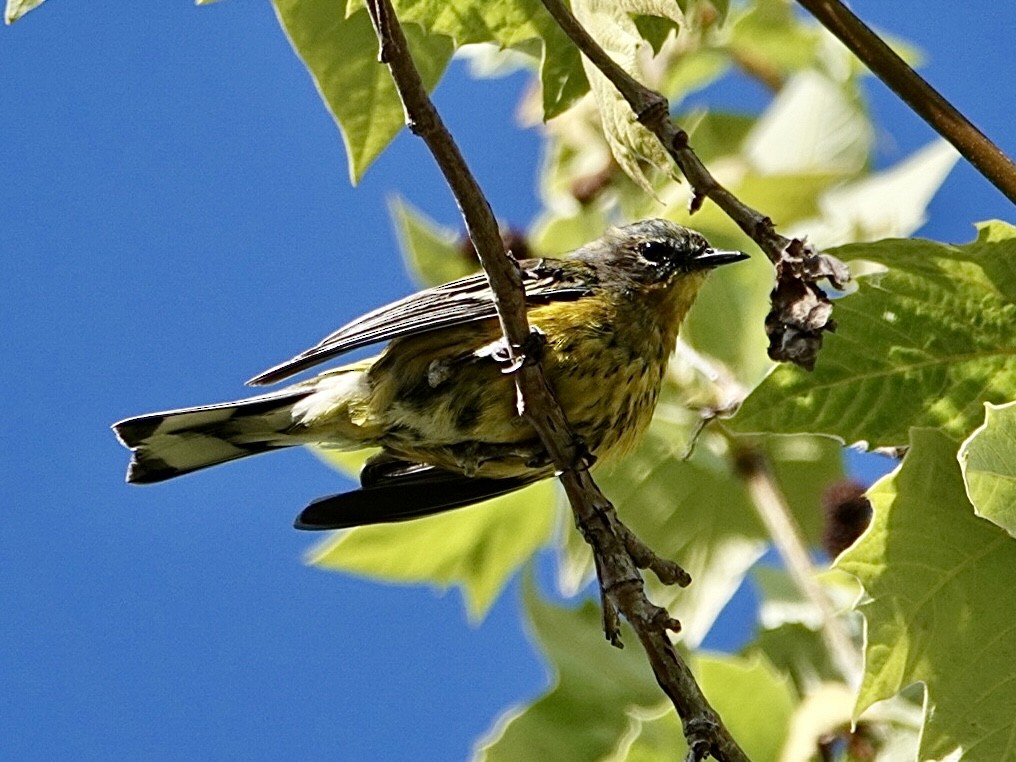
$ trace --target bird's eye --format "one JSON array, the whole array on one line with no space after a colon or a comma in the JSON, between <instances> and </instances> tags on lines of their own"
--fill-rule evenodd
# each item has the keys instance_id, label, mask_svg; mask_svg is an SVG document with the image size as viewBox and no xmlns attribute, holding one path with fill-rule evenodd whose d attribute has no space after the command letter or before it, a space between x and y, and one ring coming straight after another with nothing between
<instances>
[{"instance_id":1,"label":"bird's eye","mask_svg":"<svg viewBox=\"0 0 1016 762\"><path fill-rule=\"evenodd\" d=\"M667 243L660 241L645 241L639 245L639 252L642 257L650 262L659 263L673 256L672 247Z\"/></svg>"}]
</instances>

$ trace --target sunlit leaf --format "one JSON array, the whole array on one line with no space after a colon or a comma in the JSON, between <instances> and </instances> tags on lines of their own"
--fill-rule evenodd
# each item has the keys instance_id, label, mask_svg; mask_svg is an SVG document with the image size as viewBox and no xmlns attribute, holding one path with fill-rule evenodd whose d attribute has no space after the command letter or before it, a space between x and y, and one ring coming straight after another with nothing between
<instances>
[{"instance_id":1,"label":"sunlit leaf","mask_svg":"<svg viewBox=\"0 0 1016 762\"><path fill-rule=\"evenodd\" d=\"M817 59L820 43L820 31L816 25L803 23L795 13L794 4L781 0L756 0L746 6L745 11L732 20L729 47L744 62L762 62L784 74L812 67Z\"/></svg>"},{"instance_id":2,"label":"sunlit leaf","mask_svg":"<svg viewBox=\"0 0 1016 762\"><path fill-rule=\"evenodd\" d=\"M516 492L477 505L407 522L361 527L336 533L310 551L309 563L331 570L355 573L390 582L426 584L441 589L453 586L461 587L470 619L481 619L514 573L539 549L550 541L555 523L554 483L545 481ZM322 456L349 473L366 453L338 453L321 451Z\"/></svg>"},{"instance_id":3,"label":"sunlit leaf","mask_svg":"<svg viewBox=\"0 0 1016 762\"><path fill-rule=\"evenodd\" d=\"M830 188L817 195L818 215L786 226L786 234L790 236L806 236L810 243L822 248L853 242L877 240L883 238L909 236L925 223L927 216L927 206L949 174L959 157L954 148L943 140L931 143L892 167L857 180Z\"/></svg>"},{"instance_id":4,"label":"sunlit leaf","mask_svg":"<svg viewBox=\"0 0 1016 762\"><path fill-rule=\"evenodd\" d=\"M633 634L625 625L624 636L633 646L622 649L612 648L604 638L599 607L591 601L569 610L541 601L530 588L526 596L528 613L534 638L553 670L552 685L546 693L527 706L512 709L502 716L479 750L478 757L489 762L527 760L593 760L602 758L617 746L628 725L628 713L654 706L660 702L659 688Z\"/></svg>"},{"instance_id":5,"label":"sunlit leaf","mask_svg":"<svg viewBox=\"0 0 1016 762\"><path fill-rule=\"evenodd\" d=\"M709 49L701 49L676 58L663 73L659 87L661 93L667 97L672 107L691 94L720 78L729 68L729 58L720 51ZM697 141L693 143L697 154L705 160ZM683 127L686 122L682 119L680 122Z\"/></svg>"},{"instance_id":6,"label":"sunlit leaf","mask_svg":"<svg viewBox=\"0 0 1016 762\"><path fill-rule=\"evenodd\" d=\"M767 547L768 537L742 484L733 471L725 440L708 432L700 438L691 458L683 460L693 417L668 421L669 416L681 411L663 407L636 453L612 468L605 467L595 474L599 485L618 508L620 517L658 553L679 563L692 574L693 584L685 589L659 587L649 579L654 599L682 621L682 642L692 648L700 642L749 569ZM818 501L824 488L843 474L839 446L830 440L812 437L774 437L764 442L782 488L808 539L817 540L821 521ZM565 546L561 569L561 585L566 592L572 592L591 575L591 557L583 540L572 531L565 533Z\"/></svg>"},{"instance_id":7,"label":"sunlit leaf","mask_svg":"<svg viewBox=\"0 0 1016 762\"><path fill-rule=\"evenodd\" d=\"M479 266L477 260L468 258L455 233L439 226L401 198L396 197L389 202L389 210L395 224L404 258L416 281L425 286L433 286L454 280L477 270Z\"/></svg>"},{"instance_id":8,"label":"sunlit leaf","mask_svg":"<svg viewBox=\"0 0 1016 762\"><path fill-rule=\"evenodd\" d=\"M783 88L753 128L746 141L745 153L753 168L761 174L853 174L864 168L868 160L873 139L872 127L859 103L848 95L840 84L813 71L806 71L794 76Z\"/></svg>"},{"instance_id":9,"label":"sunlit leaf","mask_svg":"<svg viewBox=\"0 0 1016 762\"><path fill-rule=\"evenodd\" d=\"M836 302L837 332L828 336L814 373L785 366L778 367L747 400L732 425L741 430L789 432L813 431L836 435L848 442L865 441L874 446L903 444L910 426L936 426L961 438L981 423L983 402L1001 403L1016 398L1016 306L1009 296L1016 291L1016 271L1000 265L1016 256L1016 229L1001 222L982 225L977 243L957 246L915 239L851 245L832 252L843 259L868 259L886 267L888 271L862 279L858 292Z\"/></svg>"},{"instance_id":10,"label":"sunlit leaf","mask_svg":"<svg viewBox=\"0 0 1016 762\"><path fill-rule=\"evenodd\" d=\"M763 657L746 658L719 654L693 657L692 665L701 688L712 706L723 719L728 730L753 762L779 762L795 704L793 690L788 683ZM682 725L670 706L662 712L638 721L614 759L630 762L665 762L683 758L687 751Z\"/></svg>"},{"instance_id":11,"label":"sunlit leaf","mask_svg":"<svg viewBox=\"0 0 1016 762\"><path fill-rule=\"evenodd\" d=\"M615 160L624 172L650 196L655 195L651 183L640 163L647 162L649 166L669 169L671 163L668 155L659 142L637 119L630 106L597 67L583 57L582 62L600 113L604 134ZM626 71L638 78L641 70L638 57L639 49L646 44L629 14L635 13L659 15L679 24L684 20L678 5L671 0L630 0L618 3L602 3L595 0L575 0L571 6L577 19L612 58Z\"/></svg>"},{"instance_id":12,"label":"sunlit leaf","mask_svg":"<svg viewBox=\"0 0 1016 762\"><path fill-rule=\"evenodd\" d=\"M378 62L376 37L366 10L360 10L347 17L342 3L331 0L273 0L280 21L297 54L307 67L326 105L338 124L346 147L350 179L355 184L361 179L367 168L390 143L404 124L404 111L387 67ZM424 33L417 25L407 24L404 29L414 61L426 88L433 89L452 56L454 42L446 35Z\"/></svg>"},{"instance_id":13,"label":"sunlit leaf","mask_svg":"<svg viewBox=\"0 0 1016 762\"><path fill-rule=\"evenodd\" d=\"M957 456L957 443L936 430L914 429L906 459L896 471L881 480L867 493L874 507L874 521L861 539L838 559L838 566L858 577L869 598L859 607L866 619L865 672L856 709L857 714L876 702L919 680L927 686L927 709L919 758L940 759L960 748L963 760L992 762L1011 757L1016 729L1016 682L1012 678L1016 655L1016 601L1012 594L1013 575L1016 570L1016 541L997 526L975 516L966 495Z\"/></svg>"},{"instance_id":14,"label":"sunlit leaf","mask_svg":"<svg viewBox=\"0 0 1016 762\"><path fill-rule=\"evenodd\" d=\"M414 22L433 33L450 37L459 46L471 43L493 42L503 47L526 49L533 40L539 42L541 47L540 76L543 89L544 118L550 118L560 113L589 89L578 52L538 0L506 0L494 3L483 0L396 0L396 11L403 22Z\"/></svg>"},{"instance_id":15,"label":"sunlit leaf","mask_svg":"<svg viewBox=\"0 0 1016 762\"><path fill-rule=\"evenodd\" d=\"M995 523L1016 537L1016 402L999 406L986 404L985 422L962 445L959 454L967 494L977 514Z\"/></svg>"},{"instance_id":16,"label":"sunlit leaf","mask_svg":"<svg viewBox=\"0 0 1016 762\"><path fill-rule=\"evenodd\" d=\"M43 0L7 0L5 10L5 22L9 25L18 20L30 11L42 4Z\"/></svg>"}]
</instances>

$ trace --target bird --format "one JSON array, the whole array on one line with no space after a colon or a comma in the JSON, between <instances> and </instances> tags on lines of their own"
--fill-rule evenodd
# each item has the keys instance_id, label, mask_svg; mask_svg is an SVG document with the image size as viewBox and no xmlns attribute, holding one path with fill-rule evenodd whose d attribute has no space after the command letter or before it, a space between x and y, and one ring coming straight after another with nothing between
<instances>
[{"instance_id":1,"label":"bird","mask_svg":"<svg viewBox=\"0 0 1016 762\"><path fill-rule=\"evenodd\" d=\"M362 466L359 489L314 500L295 518L296 529L336 529L414 519L507 494L556 473L539 438L520 412L491 288L482 272L423 290L356 318L308 349L250 379L249 386L275 384L357 348L388 342L379 355L327 370L274 391L235 401L153 413L121 420L112 427L120 442L132 451L126 481L137 485L159 482L222 463L283 448L310 444L339 450L380 449ZM529 325L540 339L539 362L589 462L613 460L633 449L650 423L680 325L711 269L748 258L743 252L714 249L701 234L665 219L649 219L614 228L563 257L519 260Z\"/></svg>"}]
</instances>

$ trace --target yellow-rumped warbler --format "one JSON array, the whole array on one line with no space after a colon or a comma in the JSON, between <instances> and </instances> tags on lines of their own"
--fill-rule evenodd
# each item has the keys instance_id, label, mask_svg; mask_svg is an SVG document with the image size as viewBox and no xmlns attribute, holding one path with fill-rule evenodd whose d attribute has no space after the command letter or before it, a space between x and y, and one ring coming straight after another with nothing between
<instances>
[{"instance_id":1,"label":"yellow-rumped warbler","mask_svg":"<svg viewBox=\"0 0 1016 762\"><path fill-rule=\"evenodd\" d=\"M126 479L132 483L157 482L212 465L284 447L313 443L337 449L382 448L363 466L360 490L315 500L296 519L298 529L327 529L410 519L482 501L553 475L553 469L535 432L517 410L514 380L504 372L505 354L491 290L480 273L417 293L353 320L306 351L250 380L253 385L273 383L355 348L390 340L381 355L331 370L281 390L239 401L151 414L121 421L112 427L133 455ZM650 422L680 324L711 268L747 258L745 253L713 250L700 234L665 220L653 219L614 229L562 259L545 258L520 261L530 324L544 335L542 366L569 421L588 452L600 460L630 450Z\"/></svg>"}]
</instances>

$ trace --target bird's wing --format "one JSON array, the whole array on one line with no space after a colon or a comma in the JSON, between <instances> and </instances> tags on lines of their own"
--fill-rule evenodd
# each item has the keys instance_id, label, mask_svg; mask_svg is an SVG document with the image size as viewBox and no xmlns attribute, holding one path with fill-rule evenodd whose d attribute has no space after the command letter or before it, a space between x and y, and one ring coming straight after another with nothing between
<instances>
[{"instance_id":1,"label":"bird's wing","mask_svg":"<svg viewBox=\"0 0 1016 762\"><path fill-rule=\"evenodd\" d=\"M372 524L404 521L470 505L517 490L546 476L538 472L521 476L498 479L466 476L427 465L392 459L372 467L370 460L361 475L362 487L358 490L317 499L308 505L297 518L294 525L297 529L312 530L340 529Z\"/></svg>"},{"instance_id":2,"label":"bird's wing","mask_svg":"<svg viewBox=\"0 0 1016 762\"><path fill-rule=\"evenodd\" d=\"M271 384L353 349L402 337L490 318L496 315L492 292L483 274L477 274L422 291L368 313L347 324L297 356L271 368L247 382L251 385ZM584 264L569 262L566 266L560 259L524 260L519 263L528 303L535 304L559 300L573 300L590 293L591 275Z\"/></svg>"}]
</instances>

